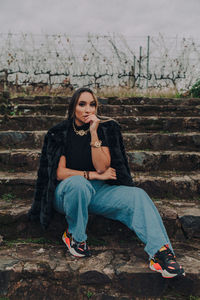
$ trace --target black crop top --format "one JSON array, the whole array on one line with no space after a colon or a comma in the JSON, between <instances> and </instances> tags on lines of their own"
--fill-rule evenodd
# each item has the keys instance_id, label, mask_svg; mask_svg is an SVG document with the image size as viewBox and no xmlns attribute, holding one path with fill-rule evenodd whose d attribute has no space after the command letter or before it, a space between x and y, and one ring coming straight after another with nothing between
<instances>
[{"instance_id":1,"label":"black crop top","mask_svg":"<svg viewBox=\"0 0 200 300\"><path fill-rule=\"evenodd\" d=\"M95 171L95 169L92 162L91 153L91 145L90 147L91 137L90 132L87 133L87 135L81 136L77 135L74 131L73 127L71 122L70 127L68 133L66 147L65 151L66 161L66 167L71 169L83 171L83 170L88 171ZM108 146L105 140L105 138L102 130L99 125L97 132L98 137L102 142L102 146ZM77 130L86 130L89 128L89 124L85 124L81 126L75 126Z\"/></svg>"}]
</instances>

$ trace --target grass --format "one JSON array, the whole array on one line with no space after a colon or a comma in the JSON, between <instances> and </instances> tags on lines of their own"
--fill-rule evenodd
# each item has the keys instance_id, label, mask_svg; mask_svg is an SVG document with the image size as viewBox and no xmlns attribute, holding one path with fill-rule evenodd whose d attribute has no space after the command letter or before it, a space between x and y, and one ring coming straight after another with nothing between
<instances>
[{"instance_id":1,"label":"grass","mask_svg":"<svg viewBox=\"0 0 200 300\"><path fill-rule=\"evenodd\" d=\"M11 193L6 193L8 194L3 194L2 196L2 200L8 202L10 202L16 198L16 196L15 195Z\"/></svg>"},{"instance_id":2,"label":"grass","mask_svg":"<svg viewBox=\"0 0 200 300\"><path fill-rule=\"evenodd\" d=\"M6 240L4 241L5 245L10 247L11 246L18 244L30 244L28 243L37 244L61 244L58 242L52 241L42 237L40 238L32 238L22 239L10 240Z\"/></svg>"},{"instance_id":3,"label":"grass","mask_svg":"<svg viewBox=\"0 0 200 300\"><path fill-rule=\"evenodd\" d=\"M126 86L120 86L116 87L109 87L97 89L93 88L94 91L98 97L138 97L159 98L180 98L181 94L174 88L152 88L144 89L134 88L130 88ZM60 89L58 88L46 89L38 91L31 91L23 87L23 91L19 92L13 91L9 91L10 93L10 98L23 97L32 96L30 97L41 96L50 96L54 97L59 96L67 97L68 96L72 96L72 95L74 91L70 91L69 89Z\"/></svg>"},{"instance_id":4,"label":"grass","mask_svg":"<svg viewBox=\"0 0 200 300\"><path fill-rule=\"evenodd\" d=\"M125 86L126 87L112 87L102 88L96 91L97 96L102 97L139 97L158 98L180 98L180 94L178 92L175 88L160 88L162 89L156 88L141 89L137 88L129 88Z\"/></svg>"}]
</instances>

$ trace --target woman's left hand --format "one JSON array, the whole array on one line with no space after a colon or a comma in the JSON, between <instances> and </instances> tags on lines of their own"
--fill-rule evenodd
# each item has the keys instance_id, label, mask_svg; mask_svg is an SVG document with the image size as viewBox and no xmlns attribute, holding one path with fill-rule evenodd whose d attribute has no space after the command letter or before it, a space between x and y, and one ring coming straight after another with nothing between
<instances>
[{"instance_id":1,"label":"woman's left hand","mask_svg":"<svg viewBox=\"0 0 200 300\"><path fill-rule=\"evenodd\" d=\"M99 125L100 121L95 114L93 114L89 115L85 120L86 120L86 123L90 123L90 132L98 131L97 130L97 129Z\"/></svg>"}]
</instances>

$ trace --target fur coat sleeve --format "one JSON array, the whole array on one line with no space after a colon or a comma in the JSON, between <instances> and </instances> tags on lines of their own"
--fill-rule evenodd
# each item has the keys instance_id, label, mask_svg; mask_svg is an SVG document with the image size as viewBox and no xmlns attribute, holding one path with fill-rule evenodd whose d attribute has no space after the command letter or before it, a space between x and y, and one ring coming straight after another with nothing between
<instances>
[{"instance_id":1,"label":"fur coat sleeve","mask_svg":"<svg viewBox=\"0 0 200 300\"><path fill-rule=\"evenodd\" d=\"M43 146L40 158L40 162L39 167L37 174L37 179L35 188L34 199L32 206L28 214L31 220L35 220L39 219L41 208L41 200L44 196L45 198L46 189L48 182L49 178L48 177L48 167L47 150L48 136L46 133L44 140Z\"/></svg>"},{"instance_id":2,"label":"fur coat sleeve","mask_svg":"<svg viewBox=\"0 0 200 300\"><path fill-rule=\"evenodd\" d=\"M122 135L120 126L117 122L113 121L109 121L107 125L105 122L105 126L103 129L107 142L109 146L111 157L111 167L112 167L117 170L116 171L117 176L117 180L107 180L107 183L113 185L119 185L134 186L134 183L132 179L130 171L126 154Z\"/></svg>"}]
</instances>

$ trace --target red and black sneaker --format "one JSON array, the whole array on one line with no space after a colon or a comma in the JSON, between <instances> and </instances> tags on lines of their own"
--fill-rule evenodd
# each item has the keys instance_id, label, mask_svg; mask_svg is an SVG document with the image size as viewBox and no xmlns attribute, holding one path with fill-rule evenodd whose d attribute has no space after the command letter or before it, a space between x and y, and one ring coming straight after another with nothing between
<instances>
[{"instance_id":1,"label":"red and black sneaker","mask_svg":"<svg viewBox=\"0 0 200 300\"><path fill-rule=\"evenodd\" d=\"M74 240L72 236L68 231L68 228L63 234L62 239L65 244L68 248L70 252L73 256L80 257L90 257L91 255L91 254L87 245L86 241L82 242L78 242Z\"/></svg>"},{"instance_id":2,"label":"red and black sneaker","mask_svg":"<svg viewBox=\"0 0 200 300\"><path fill-rule=\"evenodd\" d=\"M183 268L177 263L174 255L171 250L170 250L168 245L165 245L160 249L150 261L150 265L149 266L151 270L156 271L161 273L164 278L172 278L176 276L185 276L185 273Z\"/></svg>"}]
</instances>

